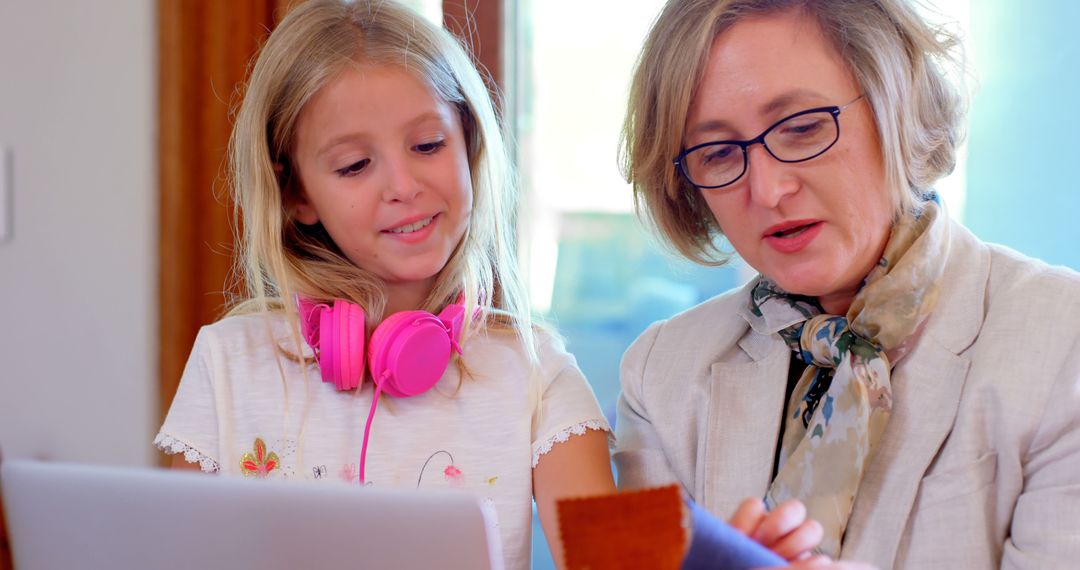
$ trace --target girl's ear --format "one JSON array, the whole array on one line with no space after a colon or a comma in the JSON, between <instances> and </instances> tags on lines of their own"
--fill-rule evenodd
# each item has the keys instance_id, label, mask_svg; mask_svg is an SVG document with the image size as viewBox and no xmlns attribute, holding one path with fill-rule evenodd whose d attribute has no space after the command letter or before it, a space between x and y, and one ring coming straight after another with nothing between
<instances>
[{"instance_id":1,"label":"girl's ear","mask_svg":"<svg viewBox=\"0 0 1080 570\"><path fill-rule=\"evenodd\" d=\"M318 221L318 216L314 207L311 203L298 180L293 176L292 169L288 167L287 163L275 162L274 169L282 193L286 201L286 209L290 216L300 223L306 225L315 225Z\"/></svg>"},{"instance_id":2,"label":"girl's ear","mask_svg":"<svg viewBox=\"0 0 1080 570\"><path fill-rule=\"evenodd\" d=\"M293 202L291 209L293 212L293 217L300 223L306 225L315 225L319 220L318 215L314 207L309 200L302 188L294 187L292 194L293 198Z\"/></svg>"}]
</instances>

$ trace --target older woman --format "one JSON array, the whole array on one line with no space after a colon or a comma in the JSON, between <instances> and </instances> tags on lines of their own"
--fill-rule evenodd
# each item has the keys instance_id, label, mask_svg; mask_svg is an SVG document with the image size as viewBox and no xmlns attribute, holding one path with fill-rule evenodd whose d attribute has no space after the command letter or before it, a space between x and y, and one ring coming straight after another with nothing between
<instances>
[{"instance_id":1,"label":"older woman","mask_svg":"<svg viewBox=\"0 0 1080 570\"><path fill-rule=\"evenodd\" d=\"M825 530L822 552L892 568L1065 568L1080 561L1080 276L980 241L946 215L931 186L954 166L962 101L944 73L955 39L928 26L906 0L670 0L652 28L635 73L624 136L625 164L640 209L666 241L688 258L708 263L724 260L715 244L721 234L760 275L744 286L650 327L631 347L623 360L615 458L621 487L679 481L693 498L718 516L728 515L744 497L762 497L769 508L788 498L801 499Z\"/></svg>"}]
</instances>

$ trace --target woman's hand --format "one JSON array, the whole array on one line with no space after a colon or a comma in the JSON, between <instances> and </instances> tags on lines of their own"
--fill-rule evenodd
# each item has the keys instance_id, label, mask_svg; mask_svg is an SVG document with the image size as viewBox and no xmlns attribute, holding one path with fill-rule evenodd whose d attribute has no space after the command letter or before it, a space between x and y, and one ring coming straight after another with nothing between
<instances>
[{"instance_id":1,"label":"woman's hand","mask_svg":"<svg viewBox=\"0 0 1080 570\"><path fill-rule=\"evenodd\" d=\"M769 513L761 499L749 498L742 502L729 522L735 528L746 534L754 540L773 551L790 562L811 561L811 550L819 544L823 537L823 529L817 521L806 518L807 512L805 506L797 500L784 501Z\"/></svg>"},{"instance_id":2,"label":"woman's hand","mask_svg":"<svg viewBox=\"0 0 1080 570\"><path fill-rule=\"evenodd\" d=\"M806 518L807 513L804 505L796 500L785 501L776 507L772 512L768 512L760 499L750 498L742 502L729 522L734 527L791 562L787 570L876 570L873 566L857 562L843 561L834 561L826 555L812 555L811 551L819 544L823 536L823 529L817 521Z\"/></svg>"}]
</instances>

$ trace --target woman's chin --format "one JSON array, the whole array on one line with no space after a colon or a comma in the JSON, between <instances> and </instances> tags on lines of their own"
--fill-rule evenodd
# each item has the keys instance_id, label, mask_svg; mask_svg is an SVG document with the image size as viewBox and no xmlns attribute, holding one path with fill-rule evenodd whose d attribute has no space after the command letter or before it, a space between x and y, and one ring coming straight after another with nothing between
<instances>
[{"instance_id":1,"label":"woman's chin","mask_svg":"<svg viewBox=\"0 0 1080 570\"><path fill-rule=\"evenodd\" d=\"M786 292L793 294L816 297L823 294L829 294L835 287L835 278L830 278L829 272L822 270L823 264L819 262L801 263L797 265L789 265L782 268L762 271L763 274L778 285Z\"/></svg>"},{"instance_id":2,"label":"woman's chin","mask_svg":"<svg viewBox=\"0 0 1080 570\"><path fill-rule=\"evenodd\" d=\"M816 270L798 273L788 272L779 272L774 276L766 275L787 293L817 298L825 304L833 304L832 300L838 300L846 306L858 288L858 283L847 285L842 282L838 282L836 273L821 271L819 266Z\"/></svg>"}]
</instances>

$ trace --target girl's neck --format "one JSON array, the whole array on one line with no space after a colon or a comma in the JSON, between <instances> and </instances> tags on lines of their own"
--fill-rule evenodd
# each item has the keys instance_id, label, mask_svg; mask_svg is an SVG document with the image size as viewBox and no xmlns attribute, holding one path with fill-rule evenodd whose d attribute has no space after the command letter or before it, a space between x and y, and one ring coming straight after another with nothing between
<instances>
[{"instance_id":1,"label":"girl's neck","mask_svg":"<svg viewBox=\"0 0 1080 570\"><path fill-rule=\"evenodd\" d=\"M434 286L434 277L427 280L406 282L390 284L387 287L387 304L383 315L384 319L393 314L404 311L417 310L421 308Z\"/></svg>"}]
</instances>

